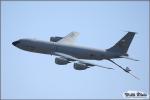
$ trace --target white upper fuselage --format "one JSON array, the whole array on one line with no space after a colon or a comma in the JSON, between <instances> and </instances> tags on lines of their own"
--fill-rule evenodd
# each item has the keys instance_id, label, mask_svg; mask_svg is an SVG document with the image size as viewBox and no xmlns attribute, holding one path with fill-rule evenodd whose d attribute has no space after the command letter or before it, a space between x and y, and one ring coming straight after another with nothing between
<instances>
[{"instance_id":1,"label":"white upper fuselage","mask_svg":"<svg viewBox=\"0 0 150 100\"><path fill-rule=\"evenodd\" d=\"M94 49L92 48L87 48L79 46L63 44L55 42L47 42L38 40L28 39L20 39L20 40L13 42L13 46L14 45L19 48L27 51L39 53L45 54L49 54L54 55L55 52L58 52L63 53L69 55L70 55L79 59L83 59L98 60L114 58L116 58L120 56L120 54L112 53L105 50Z\"/></svg>"}]
</instances>

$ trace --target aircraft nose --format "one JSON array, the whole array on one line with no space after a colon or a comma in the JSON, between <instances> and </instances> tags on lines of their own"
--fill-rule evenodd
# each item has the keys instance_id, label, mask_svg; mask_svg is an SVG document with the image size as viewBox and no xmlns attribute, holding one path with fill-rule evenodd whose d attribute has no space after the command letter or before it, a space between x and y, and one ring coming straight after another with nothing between
<instances>
[{"instance_id":1,"label":"aircraft nose","mask_svg":"<svg viewBox=\"0 0 150 100\"><path fill-rule=\"evenodd\" d=\"M14 45L15 46L21 42L19 41L15 41L11 43Z\"/></svg>"}]
</instances>

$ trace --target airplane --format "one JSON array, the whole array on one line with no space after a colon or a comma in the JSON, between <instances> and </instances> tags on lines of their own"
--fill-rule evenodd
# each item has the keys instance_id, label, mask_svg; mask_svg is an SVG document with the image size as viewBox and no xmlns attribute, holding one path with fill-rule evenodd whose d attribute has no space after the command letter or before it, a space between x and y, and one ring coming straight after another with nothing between
<instances>
[{"instance_id":1,"label":"airplane","mask_svg":"<svg viewBox=\"0 0 150 100\"><path fill-rule=\"evenodd\" d=\"M67 35L63 37L56 36L54 37L50 37L50 41L44 41L32 39L20 39L16 41L12 42L13 45L23 50L32 52L37 53L53 55L57 56L55 59L55 63L59 65L66 65L66 64L74 62L74 66L73 64L74 69L79 70L84 70L91 67L96 66L107 69L113 69L113 68L101 66L84 60L107 60L118 66L120 68L125 72L130 74L137 79L140 79L129 72L131 72L131 68L130 70L129 67L124 68L113 61L112 59L121 58L125 58L130 60L139 61L139 60L134 59L129 57L129 56L127 53L127 52L135 34L137 33L135 32L130 32L130 31L122 38L113 46L107 49L103 50L93 48L78 46L73 43L75 43L75 39L78 37L79 33L77 32L72 32Z\"/></svg>"}]
</instances>

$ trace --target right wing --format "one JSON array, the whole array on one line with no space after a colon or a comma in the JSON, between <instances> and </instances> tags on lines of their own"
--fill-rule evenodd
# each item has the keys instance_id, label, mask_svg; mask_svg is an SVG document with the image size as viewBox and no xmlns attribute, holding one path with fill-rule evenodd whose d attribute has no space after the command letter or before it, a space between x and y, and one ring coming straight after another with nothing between
<instances>
[{"instance_id":1,"label":"right wing","mask_svg":"<svg viewBox=\"0 0 150 100\"><path fill-rule=\"evenodd\" d=\"M88 66L97 66L103 68L109 69L113 69L113 68L101 66L101 65L94 64L80 59L74 57L66 54L55 52L54 55L59 56L60 56L67 59L71 61L77 61L81 63L86 64Z\"/></svg>"},{"instance_id":2,"label":"right wing","mask_svg":"<svg viewBox=\"0 0 150 100\"><path fill-rule=\"evenodd\" d=\"M75 41L75 40L79 34L78 32L71 32L71 33L64 37L56 43L59 43L64 44L68 44L73 45Z\"/></svg>"}]
</instances>

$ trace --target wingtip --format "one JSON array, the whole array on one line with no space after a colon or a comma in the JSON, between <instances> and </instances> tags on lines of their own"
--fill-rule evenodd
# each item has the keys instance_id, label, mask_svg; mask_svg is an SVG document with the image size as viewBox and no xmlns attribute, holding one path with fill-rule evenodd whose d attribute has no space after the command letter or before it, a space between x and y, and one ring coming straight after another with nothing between
<instances>
[{"instance_id":1,"label":"wingtip","mask_svg":"<svg viewBox=\"0 0 150 100\"><path fill-rule=\"evenodd\" d=\"M76 31L72 31L71 33L73 33L77 35L81 34L80 33Z\"/></svg>"},{"instance_id":2,"label":"wingtip","mask_svg":"<svg viewBox=\"0 0 150 100\"><path fill-rule=\"evenodd\" d=\"M114 68L106 68L109 69L116 70Z\"/></svg>"},{"instance_id":3,"label":"wingtip","mask_svg":"<svg viewBox=\"0 0 150 100\"><path fill-rule=\"evenodd\" d=\"M135 61L141 61L137 59L136 59L132 59Z\"/></svg>"}]
</instances>

